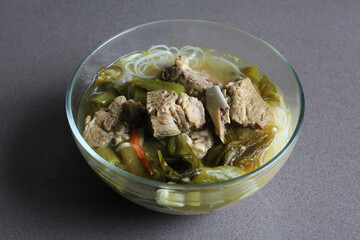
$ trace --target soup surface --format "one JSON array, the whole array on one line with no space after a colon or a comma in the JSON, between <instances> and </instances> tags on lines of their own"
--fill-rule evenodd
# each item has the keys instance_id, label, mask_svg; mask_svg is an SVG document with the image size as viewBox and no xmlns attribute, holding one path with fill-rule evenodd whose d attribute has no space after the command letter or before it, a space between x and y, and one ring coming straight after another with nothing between
<instances>
[{"instance_id":1,"label":"soup surface","mask_svg":"<svg viewBox=\"0 0 360 240\"><path fill-rule=\"evenodd\" d=\"M192 46L174 46L156 45L145 51L139 51L122 56L109 66L99 68L93 82L84 95L80 104L78 119L78 125L86 142L103 158L121 169L142 177L159 181L178 183L210 183L234 178L250 172L264 164L277 154L286 144L290 136L291 116L285 99L279 88L257 67L240 58L215 50Z\"/></svg>"}]
</instances>

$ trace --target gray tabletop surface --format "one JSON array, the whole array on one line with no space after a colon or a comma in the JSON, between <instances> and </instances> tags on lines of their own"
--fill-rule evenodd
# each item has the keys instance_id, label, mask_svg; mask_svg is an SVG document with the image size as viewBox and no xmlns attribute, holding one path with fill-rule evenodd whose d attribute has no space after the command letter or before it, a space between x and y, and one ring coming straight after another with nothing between
<instances>
[{"instance_id":1,"label":"gray tabletop surface","mask_svg":"<svg viewBox=\"0 0 360 240\"><path fill-rule=\"evenodd\" d=\"M360 78L360 1L295 1L136 1L35 1L0 1L0 70L1 74L0 179L0 239L360 239ZM282 169L264 188L242 202L222 210L203 215L189 216L175 216L154 212L135 205L114 192L97 177L83 159L75 145L65 114L64 99L67 86L78 64L92 49L111 36L133 26L152 21L178 18L210 20L238 27L267 41L281 52L294 67L303 85L306 101L305 122L298 142L292 154Z\"/></svg>"}]
</instances>

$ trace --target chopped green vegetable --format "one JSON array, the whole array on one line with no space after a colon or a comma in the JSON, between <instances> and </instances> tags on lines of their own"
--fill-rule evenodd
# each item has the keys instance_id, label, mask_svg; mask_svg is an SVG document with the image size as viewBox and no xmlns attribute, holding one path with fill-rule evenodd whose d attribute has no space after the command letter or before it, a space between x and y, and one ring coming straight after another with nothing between
<instances>
[{"instance_id":1,"label":"chopped green vegetable","mask_svg":"<svg viewBox=\"0 0 360 240\"><path fill-rule=\"evenodd\" d=\"M201 169L201 173L199 175L192 179L190 183L194 184L198 184L211 183L227 180L238 177L245 174L245 173L241 168L233 166L217 166L219 167L211 168L207 168L205 167Z\"/></svg>"},{"instance_id":2,"label":"chopped green vegetable","mask_svg":"<svg viewBox=\"0 0 360 240\"><path fill-rule=\"evenodd\" d=\"M141 89L135 89L134 97L134 101L137 102L139 102L143 104L144 105L146 105L147 92L145 90Z\"/></svg>"},{"instance_id":3,"label":"chopped green vegetable","mask_svg":"<svg viewBox=\"0 0 360 240\"><path fill-rule=\"evenodd\" d=\"M162 169L166 177L170 179L175 182L179 181L183 176L184 175L180 174L171 167L168 165L163 156L161 152L162 151L158 151L158 158Z\"/></svg>"},{"instance_id":4,"label":"chopped green vegetable","mask_svg":"<svg viewBox=\"0 0 360 240\"><path fill-rule=\"evenodd\" d=\"M97 80L96 78L96 83L101 85L107 82L111 82L120 77L121 73L122 72L120 68L116 66L110 66L109 68L105 68L99 67L99 72Z\"/></svg>"},{"instance_id":5,"label":"chopped green vegetable","mask_svg":"<svg viewBox=\"0 0 360 240\"><path fill-rule=\"evenodd\" d=\"M228 143L232 141L239 141L240 144L244 144L245 145L254 142L258 141L261 138L267 138L273 135L273 126L268 125L263 129L255 129L255 130L248 127L240 127L232 125L229 125L227 130L226 137L226 143Z\"/></svg>"},{"instance_id":6,"label":"chopped green vegetable","mask_svg":"<svg viewBox=\"0 0 360 240\"><path fill-rule=\"evenodd\" d=\"M111 148L107 147L101 147L93 150L95 151L95 152L110 163L116 166L121 167L122 167L122 164L119 158L116 154Z\"/></svg>"},{"instance_id":7,"label":"chopped green vegetable","mask_svg":"<svg viewBox=\"0 0 360 240\"><path fill-rule=\"evenodd\" d=\"M182 135L180 134L173 137L169 138L167 146L168 153L170 154L169 157L164 157L162 151L158 150L158 155L161 167L164 171L165 175L171 180L175 182L181 181L185 182L197 175L202 164L199 158L196 157L191 148L186 142Z\"/></svg>"},{"instance_id":8,"label":"chopped green vegetable","mask_svg":"<svg viewBox=\"0 0 360 240\"><path fill-rule=\"evenodd\" d=\"M219 161L220 159L219 157L222 152L222 150L224 146L221 144L217 145L214 145L208 152L203 160L205 166L211 167L215 167L219 165Z\"/></svg>"},{"instance_id":9,"label":"chopped green vegetable","mask_svg":"<svg viewBox=\"0 0 360 240\"><path fill-rule=\"evenodd\" d=\"M107 106L108 105L114 100L115 96L114 92L110 91L106 91L108 92L102 93L96 96L89 101L91 101L95 103L99 104L103 106Z\"/></svg>"},{"instance_id":10,"label":"chopped green vegetable","mask_svg":"<svg viewBox=\"0 0 360 240\"><path fill-rule=\"evenodd\" d=\"M119 155L124 165L123 169L138 176L149 178L150 178L150 174L149 173L143 166L135 150L132 148L130 143L126 142L121 144L116 148L116 151Z\"/></svg>"},{"instance_id":11,"label":"chopped green vegetable","mask_svg":"<svg viewBox=\"0 0 360 240\"><path fill-rule=\"evenodd\" d=\"M174 135L173 137L169 137L167 145L168 151L170 155L175 156L176 154L176 138Z\"/></svg>"},{"instance_id":12,"label":"chopped green vegetable","mask_svg":"<svg viewBox=\"0 0 360 240\"><path fill-rule=\"evenodd\" d=\"M177 153L171 156L174 157L179 158L180 165L185 165L187 169L185 170L188 171L195 171L202 166L202 162L200 160L194 153L191 148L187 143L184 138L182 134L181 134L174 136L176 149L174 152Z\"/></svg>"},{"instance_id":13,"label":"chopped green vegetable","mask_svg":"<svg viewBox=\"0 0 360 240\"><path fill-rule=\"evenodd\" d=\"M150 137L146 139L145 140L142 147L143 147L143 149L147 158L151 157L152 158L157 158L158 156L157 151L159 151L159 150L163 153L167 153L167 141L163 143L163 142L159 140L152 137Z\"/></svg>"},{"instance_id":14,"label":"chopped green vegetable","mask_svg":"<svg viewBox=\"0 0 360 240\"><path fill-rule=\"evenodd\" d=\"M178 95L180 92L184 92L186 91L183 85L177 84L178 83L164 81L157 79L148 79L136 78L131 81L135 84L150 91L162 90L166 90L170 93L172 91L176 92Z\"/></svg>"},{"instance_id":15,"label":"chopped green vegetable","mask_svg":"<svg viewBox=\"0 0 360 240\"><path fill-rule=\"evenodd\" d=\"M175 136L176 142L176 151L178 155L184 155L193 154L191 147L187 144L182 134L180 134Z\"/></svg>"},{"instance_id":16,"label":"chopped green vegetable","mask_svg":"<svg viewBox=\"0 0 360 240\"><path fill-rule=\"evenodd\" d=\"M156 169L162 173L169 180L175 182L180 182L185 183L197 175L202 164L199 158L196 157L191 148L186 142L182 135L180 133L179 135L160 140L154 138L146 139L143 145L143 149L146 157L149 161L149 163L154 171L154 176L156 173ZM162 174L157 174L160 176Z\"/></svg>"},{"instance_id":17,"label":"chopped green vegetable","mask_svg":"<svg viewBox=\"0 0 360 240\"><path fill-rule=\"evenodd\" d=\"M274 134L273 128L271 126L267 126L265 129L259 130L254 130L250 128L241 127L237 127L229 128L226 135L227 143L223 149L216 162L224 166L228 165L237 166L241 166L245 168L247 172L254 170L257 164L255 160L259 158L263 150L269 146L273 138Z\"/></svg>"},{"instance_id":18,"label":"chopped green vegetable","mask_svg":"<svg viewBox=\"0 0 360 240\"><path fill-rule=\"evenodd\" d=\"M276 98L277 94L277 90L275 85L270 81L266 75L263 75L261 78L261 80L258 85L259 89L261 93L262 98L265 100L273 99Z\"/></svg>"},{"instance_id":19,"label":"chopped green vegetable","mask_svg":"<svg viewBox=\"0 0 360 240\"><path fill-rule=\"evenodd\" d=\"M244 67L240 69L243 74L252 80L253 84L258 85L258 84L261 80L260 69L256 66L251 66L249 67Z\"/></svg>"},{"instance_id":20,"label":"chopped green vegetable","mask_svg":"<svg viewBox=\"0 0 360 240\"><path fill-rule=\"evenodd\" d=\"M223 166L232 165L232 163L240 157L242 157L242 155L246 149L247 148L243 145L242 145L240 141L234 141L225 145L224 150L223 148L223 153L220 155L222 159L222 164Z\"/></svg>"},{"instance_id":21,"label":"chopped green vegetable","mask_svg":"<svg viewBox=\"0 0 360 240\"><path fill-rule=\"evenodd\" d=\"M105 69L101 72L102 74L100 75L104 75L106 76L112 80L114 80L120 77L121 73L122 72L120 68L115 66L110 66L110 67Z\"/></svg>"}]
</instances>

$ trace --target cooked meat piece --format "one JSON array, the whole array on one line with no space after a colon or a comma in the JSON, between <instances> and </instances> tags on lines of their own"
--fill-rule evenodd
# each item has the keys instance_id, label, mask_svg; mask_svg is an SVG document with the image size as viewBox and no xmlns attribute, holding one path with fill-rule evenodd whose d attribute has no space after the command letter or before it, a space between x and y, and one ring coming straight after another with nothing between
<instances>
[{"instance_id":1,"label":"cooked meat piece","mask_svg":"<svg viewBox=\"0 0 360 240\"><path fill-rule=\"evenodd\" d=\"M154 133L154 137L158 138L177 135L182 132L186 132L192 129L200 129L205 123L205 112L202 103L198 99L191 97L184 93L180 94L180 98L174 91L169 94L166 90L158 90L158 91L147 92L147 102L146 107L149 114Z\"/></svg>"},{"instance_id":2,"label":"cooked meat piece","mask_svg":"<svg viewBox=\"0 0 360 240\"><path fill-rule=\"evenodd\" d=\"M108 132L103 129L102 128L107 121L112 118L110 114L104 111L98 111L98 113L97 111L92 119L91 120L91 116L87 116L85 120L85 128L82 135L86 142L93 148L103 147L107 145L114 137L114 133L112 132Z\"/></svg>"},{"instance_id":3,"label":"cooked meat piece","mask_svg":"<svg viewBox=\"0 0 360 240\"><path fill-rule=\"evenodd\" d=\"M87 116L85 120L85 128L83 132L83 136L85 140L92 148L96 148L106 146L114 138L114 144L117 145L125 141L129 141L130 137L129 134L130 130L127 122L132 122L138 120L142 115L145 111L145 107L140 104L142 103L137 103L132 100L127 101L124 96L119 96L109 105L108 109L97 111L92 119L91 116Z\"/></svg>"},{"instance_id":4,"label":"cooked meat piece","mask_svg":"<svg viewBox=\"0 0 360 240\"><path fill-rule=\"evenodd\" d=\"M154 137L156 138L160 138L170 136L174 136L180 134L181 132L175 123L172 117L172 116L167 113L160 112L157 114L152 114L150 117L152 125L154 132Z\"/></svg>"},{"instance_id":5,"label":"cooked meat piece","mask_svg":"<svg viewBox=\"0 0 360 240\"><path fill-rule=\"evenodd\" d=\"M191 128L199 129L200 128L204 125L206 121L205 119L204 108L202 102L198 100L198 99L194 97L190 97L186 94L184 93L180 93L177 102L181 107L184 111L188 122L189 122Z\"/></svg>"},{"instance_id":6,"label":"cooked meat piece","mask_svg":"<svg viewBox=\"0 0 360 240\"><path fill-rule=\"evenodd\" d=\"M104 120L103 124L104 130L109 131L110 131L112 127L115 122L116 119L113 117L109 115L109 117Z\"/></svg>"},{"instance_id":7,"label":"cooked meat piece","mask_svg":"<svg viewBox=\"0 0 360 240\"><path fill-rule=\"evenodd\" d=\"M118 115L123 111L124 105L128 104L126 99L125 96L119 96L114 99L114 100L108 107L110 112L114 115Z\"/></svg>"},{"instance_id":8,"label":"cooked meat piece","mask_svg":"<svg viewBox=\"0 0 360 240\"><path fill-rule=\"evenodd\" d=\"M166 111L168 110L171 115L173 118L175 123L181 132L182 131L187 131L190 127L190 125L186 117L187 117L185 112L183 108L177 104L178 99L178 95L174 92L171 92L167 98L163 99L163 102L166 103L166 109L163 110Z\"/></svg>"},{"instance_id":9,"label":"cooked meat piece","mask_svg":"<svg viewBox=\"0 0 360 240\"><path fill-rule=\"evenodd\" d=\"M205 72L198 72L193 70L189 67L189 63L188 59L184 56L179 56L179 58L175 60L175 64L165 69L162 74L163 79L170 81L174 81L184 85L188 93L193 96L201 96L206 89L212 87L213 83L210 80L210 75Z\"/></svg>"},{"instance_id":10,"label":"cooked meat piece","mask_svg":"<svg viewBox=\"0 0 360 240\"><path fill-rule=\"evenodd\" d=\"M226 91L222 92L218 86L213 86L213 87L206 90L206 107L210 116L219 136L220 140L225 143L225 130L226 132L225 124L231 123L230 122L230 118L229 116L230 108L225 97L224 96L226 95Z\"/></svg>"},{"instance_id":11,"label":"cooked meat piece","mask_svg":"<svg viewBox=\"0 0 360 240\"><path fill-rule=\"evenodd\" d=\"M130 141L130 127L128 123L124 122L122 122L117 125L114 130L115 130L114 144L117 146L118 145L124 142L126 142Z\"/></svg>"},{"instance_id":12,"label":"cooked meat piece","mask_svg":"<svg viewBox=\"0 0 360 240\"><path fill-rule=\"evenodd\" d=\"M230 108L230 116L231 120L236 122L244 126L250 126L253 128L258 127L262 128L268 123L269 113L269 108L266 102L262 98L253 85L249 78L244 78L232 83L227 85L227 91L231 99Z\"/></svg>"},{"instance_id":13,"label":"cooked meat piece","mask_svg":"<svg viewBox=\"0 0 360 240\"><path fill-rule=\"evenodd\" d=\"M181 132L176 123L172 115L170 111L171 104L173 109L175 108L175 104L174 93L171 97L165 90L161 90L157 91L147 92L147 100L146 107L149 114L152 125L154 132L154 137L159 138L168 136L172 136L180 134Z\"/></svg>"},{"instance_id":14,"label":"cooked meat piece","mask_svg":"<svg viewBox=\"0 0 360 240\"><path fill-rule=\"evenodd\" d=\"M120 96L115 98L113 102L109 105L109 111L113 117L117 121L123 121L132 122L139 118L145 110L141 103L133 101L132 99L128 100L123 96Z\"/></svg>"},{"instance_id":15,"label":"cooked meat piece","mask_svg":"<svg viewBox=\"0 0 360 240\"><path fill-rule=\"evenodd\" d=\"M206 155L207 151L212 147L214 143L214 139L210 130L206 129L203 129L205 130L191 132L187 134L183 134L185 140L190 146L193 151L197 157L201 159L202 158Z\"/></svg>"}]
</instances>

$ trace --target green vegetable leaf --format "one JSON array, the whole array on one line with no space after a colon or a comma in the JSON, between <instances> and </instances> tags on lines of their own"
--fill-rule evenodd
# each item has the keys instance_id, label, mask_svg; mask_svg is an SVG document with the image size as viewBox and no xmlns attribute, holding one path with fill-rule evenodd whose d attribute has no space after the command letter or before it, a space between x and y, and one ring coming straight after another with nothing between
<instances>
[{"instance_id":1,"label":"green vegetable leaf","mask_svg":"<svg viewBox=\"0 0 360 240\"><path fill-rule=\"evenodd\" d=\"M103 93L102 93L90 99L90 101L101 105L103 106L107 106L113 101L116 96L114 92L112 91L108 91Z\"/></svg>"},{"instance_id":2,"label":"green vegetable leaf","mask_svg":"<svg viewBox=\"0 0 360 240\"><path fill-rule=\"evenodd\" d=\"M198 184L211 183L218 182L235 178L245 174L245 173L241 168L232 166L217 166L219 167L211 168L207 168L205 167L201 169L201 173L190 181L191 184Z\"/></svg>"},{"instance_id":3,"label":"green vegetable leaf","mask_svg":"<svg viewBox=\"0 0 360 240\"><path fill-rule=\"evenodd\" d=\"M258 84L261 80L260 69L256 66L251 66L247 67L244 67L240 69L241 71L244 75L252 80L253 84L258 85Z\"/></svg>"},{"instance_id":4,"label":"green vegetable leaf","mask_svg":"<svg viewBox=\"0 0 360 240\"><path fill-rule=\"evenodd\" d=\"M164 90L166 90L170 93L172 91L176 92L178 95L180 92L184 92L186 91L183 85L177 84L178 83L164 81L157 79L148 79L136 78L132 80L132 82L140 87L147 89L149 91Z\"/></svg>"},{"instance_id":5,"label":"green vegetable leaf","mask_svg":"<svg viewBox=\"0 0 360 240\"><path fill-rule=\"evenodd\" d=\"M112 164L118 166L122 165L121 164L121 160L120 159L112 149L108 147L102 147L94 149L94 151L107 161Z\"/></svg>"},{"instance_id":6,"label":"green vegetable leaf","mask_svg":"<svg viewBox=\"0 0 360 240\"><path fill-rule=\"evenodd\" d=\"M147 92L145 90L141 89L135 89L134 97L134 101L137 102L139 102L143 104L144 105L146 105Z\"/></svg>"},{"instance_id":7,"label":"green vegetable leaf","mask_svg":"<svg viewBox=\"0 0 360 240\"><path fill-rule=\"evenodd\" d=\"M199 158L196 157L191 148L186 142L182 135L180 134L178 135L167 139L167 145L165 145L165 150L162 146L163 151L159 150L157 152L159 163L166 177L170 180L176 182L181 182L186 183L192 178L196 176L199 172L199 168L203 166ZM163 155L167 153L167 156Z\"/></svg>"}]
</instances>

